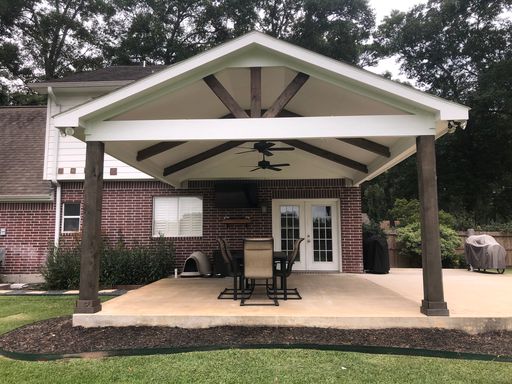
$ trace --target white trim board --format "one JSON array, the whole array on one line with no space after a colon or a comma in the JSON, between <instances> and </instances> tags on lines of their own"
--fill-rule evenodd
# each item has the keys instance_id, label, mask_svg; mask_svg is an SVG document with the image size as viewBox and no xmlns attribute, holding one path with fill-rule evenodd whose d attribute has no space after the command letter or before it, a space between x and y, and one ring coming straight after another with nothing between
<instances>
[{"instance_id":1,"label":"white trim board","mask_svg":"<svg viewBox=\"0 0 512 384\"><path fill-rule=\"evenodd\" d=\"M314 138L369 137L435 135L435 122L433 117L414 115L385 115L381 116L345 116L305 117L254 119L220 119L154 120L106 121L95 122L85 126L85 141L145 141L218 140L242 140Z\"/></svg>"}]
</instances>

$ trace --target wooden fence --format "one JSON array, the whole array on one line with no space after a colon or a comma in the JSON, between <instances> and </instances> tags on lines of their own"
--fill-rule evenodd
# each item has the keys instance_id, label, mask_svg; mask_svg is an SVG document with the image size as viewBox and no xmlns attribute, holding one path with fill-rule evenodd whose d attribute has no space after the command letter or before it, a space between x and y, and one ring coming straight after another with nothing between
<instances>
[{"instance_id":1,"label":"wooden fence","mask_svg":"<svg viewBox=\"0 0 512 384\"><path fill-rule=\"evenodd\" d=\"M390 261L390 266L397 268L405 268L414 266L408 258L401 257L398 253L396 241L396 231L392 230L387 232L387 237ZM502 245L507 250L507 266L512 266L512 233L490 232L483 232L475 231L474 235L488 234L494 237L498 243ZM459 232L459 236L461 239L461 244L457 251L459 253L464 253L464 241L468 236L467 232Z\"/></svg>"}]
</instances>

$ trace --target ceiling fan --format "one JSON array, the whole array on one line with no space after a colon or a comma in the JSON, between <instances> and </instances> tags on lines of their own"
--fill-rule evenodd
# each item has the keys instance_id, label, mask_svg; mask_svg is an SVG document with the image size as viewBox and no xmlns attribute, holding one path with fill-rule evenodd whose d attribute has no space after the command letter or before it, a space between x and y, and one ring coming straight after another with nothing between
<instances>
[{"instance_id":1,"label":"ceiling fan","mask_svg":"<svg viewBox=\"0 0 512 384\"><path fill-rule=\"evenodd\" d=\"M239 147L242 148L249 149L246 151L236 153L241 154L253 152L257 152L261 153L265 156L273 156L273 151L291 151L295 149L294 147L273 147L277 144L267 141L259 141L254 143L252 147Z\"/></svg>"},{"instance_id":2,"label":"ceiling fan","mask_svg":"<svg viewBox=\"0 0 512 384\"><path fill-rule=\"evenodd\" d=\"M268 161L265 158L265 154L263 154L263 159L261 160L257 163L257 167L249 171L252 172L262 169L263 170L270 169L268 170L279 171L283 170L279 167L284 167L289 166L291 165L286 163L278 164L272 164ZM244 166L247 167L253 167L251 166Z\"/></svg>"}]
</instances>

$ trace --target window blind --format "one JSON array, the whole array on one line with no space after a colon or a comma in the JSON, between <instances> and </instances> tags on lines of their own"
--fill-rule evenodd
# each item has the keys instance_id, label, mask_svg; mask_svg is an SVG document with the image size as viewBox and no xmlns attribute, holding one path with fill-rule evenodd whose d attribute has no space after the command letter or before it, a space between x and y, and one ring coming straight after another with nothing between
<instances>
[{"instance_id":1,"label":"window blind","mask_svg":"<svg viewBox=\"0 0 512 384\"><path fill-rule=\"evenodd\" d=\"M202 199L197 197L154 197L153 222L153 236L179 237L202 236Z\"/></svg>"}]
</instances>

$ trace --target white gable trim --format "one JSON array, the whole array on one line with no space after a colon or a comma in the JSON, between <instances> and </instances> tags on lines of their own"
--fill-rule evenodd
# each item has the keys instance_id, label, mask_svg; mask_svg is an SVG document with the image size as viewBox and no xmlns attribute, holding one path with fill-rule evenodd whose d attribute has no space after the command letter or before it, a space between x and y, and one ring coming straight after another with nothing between
<instances>
[{"instance_id":1,"label":"white gable trim","mask_svg":"<svg viewBox=\"0 0 512 384\"><path fill-rule=\"evenodd\" d=\"M320 70L341 76L349 82L365 86L376 91L423 107L427 110L437 111L438 120L467 120L469 108L425 93L387 79L362 69L352 66L257 32L252 32L241 37L228 42L126 86L116 91L55 116L55 127L77 127L80 123L93 117L103 110L117 107L136 98L146 96L163 88L171 82L176 82L194 76L196 80L223 67L223 62L235 55L240 54L255 46L260 46L279 56L286 56L302 65L313 66Z\"/></svg>"}]
</instances>

